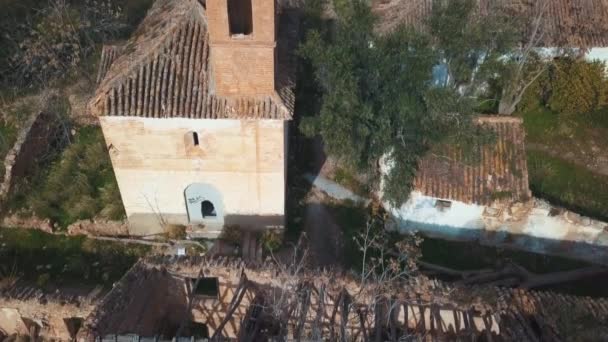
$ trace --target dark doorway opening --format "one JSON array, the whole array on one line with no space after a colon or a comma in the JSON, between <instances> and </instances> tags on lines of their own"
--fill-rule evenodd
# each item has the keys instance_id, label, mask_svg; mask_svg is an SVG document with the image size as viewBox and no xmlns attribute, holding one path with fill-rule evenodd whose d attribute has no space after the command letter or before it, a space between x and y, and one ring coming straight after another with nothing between
<instances>
[{"instance_id":1,"label":"dark doorway opening","mask_svg":"<svg viewBox=\"0 0 608 342\"><path fill-rule=\"evenodd\" d=\"M228 0L228 7L229 27L231 35L235 35L239 34L248 35L252 33L252 0Z\"/></svg>"},{"instance_id":2,"label":"dark doorway opening","mask_svg":"<svg viewBox=\"0 0 608 342\"><path fill-rule=\"evenodd\" d=\"M201 203L201 207L202 213L203 218L210 217L216 217L217 215L213 203L207 200L205 200Z\"/></svg>"},{"instance_id":3,"label":"dark doorway opening","mask_svg":"<svg viewBox=\"0 0 608 342\"><path fill-rule=\"evenodd\" d=\"M196 282L197 280L193 278L190 279L192 286L197 285L193 290L194 295L212 298L218 298L219 292L219 283L217 277L203 277L198 280L198 285Z\"/></svg>"}]
</instances>

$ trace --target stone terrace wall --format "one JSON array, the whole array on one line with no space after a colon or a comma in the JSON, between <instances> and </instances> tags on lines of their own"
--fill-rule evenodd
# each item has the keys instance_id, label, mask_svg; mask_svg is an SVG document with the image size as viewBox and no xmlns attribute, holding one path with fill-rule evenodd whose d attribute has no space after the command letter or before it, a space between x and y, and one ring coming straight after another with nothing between
<instances>
[{"instance_id":1,"label":"stone terrace wall","mask_svg":"<svg viewBox=\"0 0 608 342\"><path fill-rule=\"evenodd\" d=\"M6 200L18 177L22 176L33 166L37 159L49 150L49 141L57 131L57 116L53 114L45 112L37 112L30 117L20 132L14 145L5 158L3 165L6 170L4 178L0 184L0 204Z\"/></svg>"},{"instance_id":2,"label":"stone terrace wall","mask_svg":"<svg viewBox=\"0 0 608 342\"><path fill-rule=\"evenodd\" d=\"M9 335L15 334L26 335L35 330L40 337L64 341L70 341L76 333L81 323L93 310L100 299L106 292L100 285L94 288L76 290L72 289L59 289L55 292L47 292L33 285L18 281L12 285L0 290L0 330Z\"/></svg>"}]
</instances>

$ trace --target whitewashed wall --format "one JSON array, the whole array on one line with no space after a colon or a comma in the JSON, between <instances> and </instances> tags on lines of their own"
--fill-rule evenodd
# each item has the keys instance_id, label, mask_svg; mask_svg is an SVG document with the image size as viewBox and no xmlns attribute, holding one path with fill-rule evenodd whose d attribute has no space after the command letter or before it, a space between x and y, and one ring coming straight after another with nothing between
<instances>
[{"instance_id":1,"label":"whitewashed wall","mask_svg":"<svg viewBox=\"0 0 608 342\"><path fill-rule=\"evenodd\" d=\"M208 184L218 191L222 203L217 207L228 217L247 217L244 223L257 224L254 219L272 218L272 225L281 225L284 214L285 180L285 123L281 120L216 120L173 118L100 117L100 120L121 194L133 234L150 234L160 232L157 216L161 213L168 222L187 224L188 220L184 191L192 183ZM191 132L198 132L199 146L193 146ZM217 222L229 223L218 218Z\"/></svg>"},{"instance_id":2,"label":"whitewashed wall","mask_svg":"<svg viewBox=\"0 0 608 342\"><path fill-rule=\"evenodd\" d=\"M394 218L399 231L404 232L417 231L428 236L447 239L469 241L480 241L482 244L520 249L533 252L570 257L608 265L608 223L595 220L566 211L554 216L550 215L552 206L541 200L535 199L530 203L522 204L524 215L518 218L510 215L508 207L504 209L499 217L484 215L486 207L452 200L451 208L442 209L435 207L436 198L425 196L413 190L408 201L399 208L391 207L389 203L384 203Z\"/></svg>"}]
</instances>

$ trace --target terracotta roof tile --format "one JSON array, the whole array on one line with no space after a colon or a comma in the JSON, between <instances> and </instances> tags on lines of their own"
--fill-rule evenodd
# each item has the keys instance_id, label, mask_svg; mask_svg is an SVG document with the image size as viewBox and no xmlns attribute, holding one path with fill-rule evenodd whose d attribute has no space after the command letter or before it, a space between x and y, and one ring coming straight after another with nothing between
<instances>
[{"instance_id":1,"label":"terracotta roof tile","mask_svg":"<svg viewBox=\"0 0 608 342\"><path fill-rule=\"evenodd\" d=\"M597 47L608 47L608 0L546 0L547 4L545 17L545 33L541 45L549 47L580 47L584 48ZM387 31L402 23L420 28L424 26L425 18L429 18L434 0L377 0L374 5L374 9L381 19L379 25L380 31ZM538 0L478 0L480 15L486 15L500 7L506 10L508 14L519 15L531 18L537 14L543 1Z\"/></svg>"},{"instance_id":2,"label":"terracotta roof tile","mask_svg":"<svg viewBox=\"0 0 608 342\"><path fill-rule=\"evenodd\" d=\"M266 96L222 97L215 95L210 84L209 41L205 9L197 0L157 0L131 38L123 46L104 46L98 77L98 87L90 104L91 111L97 115L121 116L205 118L209 119L232 118L265 119L291 119L293 113L295 64L293 60L294 45L297 40L298 21L289 10L284 10L279 18L280 27L277 48L277 92Z\"/></svg>"},{"instance_id":3,"label":"terracotta roof tile","mask_svg":"<svg viewBox=\"0 0 608 342\"><path fill-rule=\"evenodd\" d=\"M512 117L494 116L480 116L477 120L478 124L495 132L496 136L496 141L482 146L479 160L466 162L463 156L463 151L455 147L449 146L442 147L440 153L430 153L420 161L418 173L414 183L415 189L428 196L444 199L487 205L498 199L514 201L522 201L532 197L528 185L528 176L526 156L524 148L524 133L521 119Z\"/></svg>"}]
</instances>

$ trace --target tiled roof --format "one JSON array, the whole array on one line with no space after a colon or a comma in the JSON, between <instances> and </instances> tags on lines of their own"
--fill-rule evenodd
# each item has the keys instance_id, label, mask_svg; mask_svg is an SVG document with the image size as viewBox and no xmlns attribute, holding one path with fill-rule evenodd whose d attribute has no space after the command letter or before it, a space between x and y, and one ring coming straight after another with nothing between
<instances>
[{"instance_id":1,"label":"tiled roof","mask_svg":"<svg viewBox=\"0 0 608 342\"><path fill-rule=\"evenodd\" d=\"M478 0L479 6L479 12L482 16L499 7L503 8L511 15L521 15L532 18L536 16L542 3L546 1L544 34L541 44L547 47L608 47L608 0ZM421 28L432 11L433 0L375 0L374 9L380 17L380 29L384 31L389 30L401 23L405 23Z\"/></svg>"},{"instance_id":2,"label":"tiled roof","mask_svg":"<svg viewBox=\"0 0 608 342\"><path fill-rule=\"evenodd\" d=\"M608 299L567 295L546 291L532 291L520 289L495 288L495 295L504 307L500 319L501 337L506 341L567 341L576 336L585 341L605 341L607 337L605 323L608 318ZM598 327L590 329L586 327Z\"/></svg>"},{"instance_id":3,"label":"tiled roof","mask_svg":"<svg viewBox=\"0 0 608 342\"><path fill-rule=\"evenodd\" d=\"M208 118L292 119L294 96L294 83L293 43L297 38L297 20L290 17L289 11L282 12L279 21L281 26L277 46L278 75L276 92L267 96L221 97L214 94L209 59L209 39L205 9L200 2L193 0L157 0L133 35L123 46L104 46L98 77L98 86L90 105L92 114L114 116L168 117Z\"/></svg>"},{"instance_id":4,"label":"tiled roof","mask_svg":"<svg viewBox=\"0 0 608 342\"><path fill-rule=\"evenodd\" d=\"M497 199L516 201L524 201L532 196L528 186L528 176L526 156L524 148L524 132L522 126L522 120L518 118L501 116L480 116L477 120L478 124L495 132L496 138L493 143L483 144L477 160L466 161L463 151L457 148L449 146L442 146L439 151L429 154L420 161L418 173L414 183L415 189L425 195L443 199L453 200L484 205L488 205Z\"/></svg>"}]
</instances>

